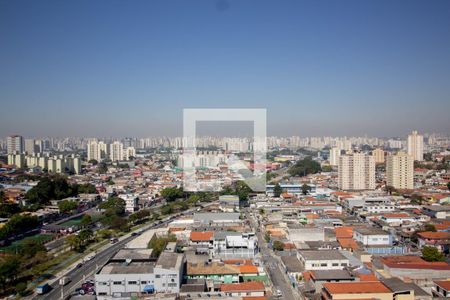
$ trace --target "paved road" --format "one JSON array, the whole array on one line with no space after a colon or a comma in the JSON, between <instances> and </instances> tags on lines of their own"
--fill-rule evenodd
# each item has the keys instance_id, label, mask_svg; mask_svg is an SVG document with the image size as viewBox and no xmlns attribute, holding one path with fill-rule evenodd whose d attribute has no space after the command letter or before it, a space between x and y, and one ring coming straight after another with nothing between
<instances>
[{"instance_id":1,"label":"paved road","mask_svg":"<svg viewBox=\"0 0 450 300\"><path fill-rule=\"evenodd\" d=\"M262 233L258 228L257 220L251 216L247 212L246 217L250 220L252 228L257 229L258 243L259 247L260 245L260 250L262 261L269 275L274 287L274 293L278 288L282 293L280 299L295 300L302 299L302 296L298 292L294 290L282 266L279 258L269 249L267 244Z\"/></svg>"},{"instance_id":2,"label":"paved road","mask_svg":"<svg viewBox=\"0 0 450 300\"><path fill-rule=\"evenodd\" d=\"M52 290L47 294L39 296L35 295L33 299L45 299L54 300L66 298L90 276L92 275L108 261L116 252L122 248L129 242L136 237L129 233L120 239L117 243L104 246L106 248L101 248L92 260L86 262L79 268L75 267L66 274L72 281L63 287L59 286L59 278L55 282L51 284ZM143 232L152 229L163 227L172 221L174 217L166 217L160 224L153 223L142 227L131 232ZM184 215L190 214L196 211L196 208L192 208L183 212ZM214 204L215 202L204 205L207 207Z\"/></svg>"}]
</instances>

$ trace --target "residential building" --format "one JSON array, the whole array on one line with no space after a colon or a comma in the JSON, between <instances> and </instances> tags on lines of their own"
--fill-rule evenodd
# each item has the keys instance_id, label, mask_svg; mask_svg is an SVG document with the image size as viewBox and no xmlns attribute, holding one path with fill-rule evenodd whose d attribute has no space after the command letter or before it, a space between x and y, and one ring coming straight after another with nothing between
<instances>
[{"instance_id":1,"label":"residential building","mask_svg":"<svg viewBox=\"0 0 450 300\"><path fill-rule=\"evenodd\" d=\"M304 266L305 270L338 270L343 269L349 265L349 260L341 253L337 250L318 250L320 251L312 250L299 250L297 256Z\"/></svg>"},{"instance_id":2,"label":"residential building","mask_svg":"<svg viewBox=\"0 0 450 300\"><path fill-rule=\"evenodd\" d=\"M409 155L404 152L400 152L397 154L388 156L386 160L386 184L393 187L397 189L414 189L414 160L413 156Z\"/></svg>"},{"instance_id":3,"label":"residential building","mask_svg":"<svg viewBox=\"0 0 450 300\"><path fill-rule=\"evenodd\" d=\"M438 299L446 298L450 298L450 280L441 280L439 281L434 281L434 286L432 287L432 291L433 297L440 298Z\"/></svg>"},{"instance_id":4,"label":"residential building","mask_svg":"<svg viewBox=\"0 0 450 300\"><path fill-rule=\"evenodd\" d=\"M334 147L330 149L329 160L329 164L332 166L338 166L339 162L339 158L341 154L342 150L341 149L337 147Z\"/></svg>"},{"instance_id":5,"label":"residential building","mask_svg":"<svg viewBox=\"0 0 450 300\"><path fill-rule=\"evenodd\" d=\"M374 156L375 162L376 164L380 164L385 162L385 153L382 149L378 148L377 148L372 151L372 156Z\"/></svg>"},{"instance_id":6,"label":"residential building","mask_svg":"<svg viewBox=\"0 0 450 300\"><path fill-rule=\"evenodd\" d=\"M381 282L377 281L371 282L350 282L328 283L323 283L322 295L322 299L326 300L349 299L370 299L389 300L393 300L393 294L391 290L385 285ZM400 299L409 300L414 300L413 294L412 297L403 297Z\"/></svg>"},{"instance_id":7,"label":"residential building","mask_svg":"<svg viewBox=\"0 0 450 300\"><path fill-rule=\"evenodd\" d=\"M22 136L16 135L12 135L7 137L7 154L13 154L17 153L18 154L22 154L24 151L24 140Z\"/></svg>"},{"instance_id":8,"label":"residential building","mask_svg":"<svg viewBox=\"0 0 450 300\"><path fill-rule=\"evenodd\" d=\"M375 189L375 161L373 156L357 152L349 153L339 156L338 175L338 185L339 189L344 190L371 190Z\"/></svg>"},{"instance_id":9,"label":"residential building","mask_svg":"<svg viewBox=\"0 0 450 300\"><path fill-rule=\"evenodd\" d=\"M108 145L102 141L92 140L88 142L87 147L87 157L88 161L95 160L99 162L107 158L108 154Z\"/></svg>"},{"instance_id":10,"label":"residential building","mask_svg":"<svg viewBox=\"0 0 450 300\"><path fill-rule=\"evenodd\" d=\"M407 146L408 154L413 157L414 161L422 161L423 159L424 144L423 143L423 136L419 134L418 133L417 131L413 131L409 136L408 134Z\"/></svg>"},{"instance_id":11,"label":"residential building","mask_svg":"<svg viewBox=\"0 0 450 300\"><path fill-rule=\"evenodd\" d=\"M117 141L114 142L110 144L110 149L109 153L111 161L118 161L123 160L124 154L123 144L121 142Z\"/></svg>"}]
</instances>

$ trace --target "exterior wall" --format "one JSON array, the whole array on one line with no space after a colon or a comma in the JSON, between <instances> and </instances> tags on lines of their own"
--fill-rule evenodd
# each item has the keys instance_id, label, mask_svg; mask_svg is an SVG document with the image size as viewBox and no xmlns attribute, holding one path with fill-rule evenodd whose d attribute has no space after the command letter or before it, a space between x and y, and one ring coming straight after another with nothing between
<instances>
[{"instance_id":1,"label":"exterior wall","mask_svg":"<svg viewBox=\"0 0 450 300\"><path fill-rule=\"evenodd\" d=\"M96 292L98 296L106 295L110 296L111 295L124 293L137 292L143 292L146 285L154 285L155 278L153 274L95 274L95 282Z\"/></svg>"},{"instance_id":2,"label":"exterior wall","mask_svg":"<svg viewBox=\"0 0 450 300\"><path fill-rule=\"evenodd\" d=\"M383 235L364 235L354 230L353 237L355 240L360 242L364 245L391 245L392 243L392 238L389 234Z\"/></svg>"}]
</instances>

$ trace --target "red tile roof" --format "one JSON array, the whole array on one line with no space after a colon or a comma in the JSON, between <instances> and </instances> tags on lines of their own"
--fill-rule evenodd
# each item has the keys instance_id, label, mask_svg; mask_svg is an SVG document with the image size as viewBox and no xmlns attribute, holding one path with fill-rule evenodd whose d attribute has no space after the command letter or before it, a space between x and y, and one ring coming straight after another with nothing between
<instances>
[{"instance_id":1,"label":"red tile roof","mask_svg":"<svg viewBox=\"0 0 450 300\"><path fill-rule=\"evenodd\" d=\"M357 294L380 293L391 293L391 290L382 283L378 281L374 282L352 282L348 283L344 282L338 283L324 283L323 286L330 294Z\"/></svg>"},{"instance_id":2,"label":"red tile roof","mask_svg":"<svg viewBox=\"0 0 450 300\"><path fill-rule=\"evenodd\" d=\"M351 226L341 226L343 227L339 227L335 228L335 230L336 238L339 239L347 238L349 239L353 237L353 227Z\"/></svg>"},{"instance_id":3,"label":"red tile roof","mask_svg":"<svg viewBox=\"0 0 450 300\"><path fill-rule=\"evenodd\" d=\"M383 214L383 217L388 218L406 218L411 217L408 214L404 213L386 213L388 214Z\"/></svg>"},{"instance_id":4,"label":"red tile roof","mask_svg":"<svg viewBox=\"0 0 450 300\"><path fill-rule=\"evenodd\" d=\"M441 281L434 281L435 284L439 286L448 291L450 291L450 280L443 280Z\"/></svg>"},{"instance_id":5,"label":"red tile roof","mask_svg":"<svg viewBox=\"0 0 450 300\"><path fill-rule=\"evenodd\" d=\"M202 232L198 232L192 231L190 235L190 240L193 241L209 241L213 238L214 232L210 231Z\"/></svg>"},{"instance_id":6,"label":"red tile roof","mask_svg":"<svg viewBox=\"0 0 450 300\"><path fill-rule=\"evenodd\" d=\"M426 231L424 232L420 232L418 233L419 237L427 239L450 239L450 233L448 232L438 232Z\"/></svg>"},{"instance_id":7,"label":"red tile roof","mask_svg":"<svg viewBox=\"0 0 450 300\"><path fill-rule=\"evenodd\" d=\"M255 281L250 281L248 282L237 283L225 284L221 284L220 287L220 291L225 292L230 292L237 291L235 292L250 291L265 291L265 288L263 282Z\"/></svg>"},{"instance_id":8,"label":"red tile roof","mask_svg":"<svg viewBox=\"0 0 450 300\"><path fill-rule=\"evenodd\" d=\"M381 259L382 263L390 268L416 269L422 269L443 270L450 270L450 265L446 262L428 262L417 256L388 256Z\"/></svg>"}]
</instances>

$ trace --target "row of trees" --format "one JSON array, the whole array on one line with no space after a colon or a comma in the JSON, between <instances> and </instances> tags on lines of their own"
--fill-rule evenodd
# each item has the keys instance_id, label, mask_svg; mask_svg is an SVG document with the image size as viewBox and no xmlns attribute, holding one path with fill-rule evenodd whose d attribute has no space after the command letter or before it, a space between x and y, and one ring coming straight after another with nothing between
<instances>
[{"instance_id":1,"label":"row of trees","mask_svg":"<svg viewBox=\"0 0 450 300\"><path fill-rule=\"evenodd\" d=\"M97 193L96 188L91 184L84 184L80 185L76 184L69 184L65 177L61 175L55 175L53 176L47 176L42 178L35 187L31 188L26 194L25 196L32 204L43 205L48 204L52 200L60 200L66 198L75 196L79 194L88 193Z\"/></svg>"},{"instance_id":2,"label":"row of trees","mask_svg":"<svg viewBox=\"0 0 450 300\"><path fill-rule=\"evenodd\" d=\"M36 228L39 224L38 217L27 214L22 215L20 214L15 214L6 222L4 226L0 228L0 240L4 240L14 236L15 235L21 234Z\"/></svg>"}]
</instances>

